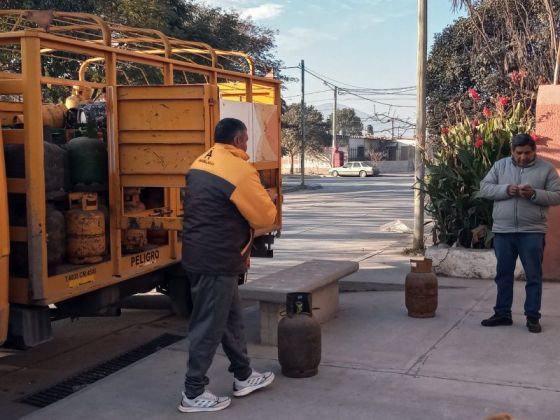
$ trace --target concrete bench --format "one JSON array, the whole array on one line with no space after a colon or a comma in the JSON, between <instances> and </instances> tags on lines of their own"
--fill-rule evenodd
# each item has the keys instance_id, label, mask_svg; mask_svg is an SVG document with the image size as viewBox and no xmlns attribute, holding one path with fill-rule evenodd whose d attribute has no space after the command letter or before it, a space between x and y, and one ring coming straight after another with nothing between
<instances>
[{"instance_id":1,"label":"concrete bench","mask_svg":"<svg viewBox=\"0 0 560 420\"><path fill-rule=\"evenodd\" d=\"M312 304L315 309L313 313L319 322L324 322L333 317L338 305L338 280L358 270L359 266L357 262L333 260L312 260L271 274L240 286L239 291L241 299L258 301L260 305L260 339L262 344L277 345L277 326L285 307L287 293L296 292L312 292Z\"/></svg>"}]
</instances>

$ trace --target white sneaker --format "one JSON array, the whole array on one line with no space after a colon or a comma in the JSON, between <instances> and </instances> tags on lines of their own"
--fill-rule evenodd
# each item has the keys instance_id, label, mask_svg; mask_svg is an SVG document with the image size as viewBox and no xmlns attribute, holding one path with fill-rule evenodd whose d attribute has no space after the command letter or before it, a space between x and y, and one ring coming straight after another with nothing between
<instances>
[{"instance_id":1,"label":"white sneaker","mask_svg":"<svg viewBox=\"0 0 560 420\"><path fill-rule=\"evenodd\" d=\"M178 407L179 411L187 413L192 412L206 412L223 410L230 405L231 401L230 397L218 397L209 391L205 391L194 399L187 398L183 391L182 396L182 400Z\"/></svg>"},{"instance_id":2,"label":"white sneaker","mask_svg":"<svg viewBox=\"0 0 560 420\"><path fill-rule=\"evenodd\" d=\"M233 390L233 395L236 397L240 397L245 396L257 390L265 387L271 384L275 377L272 372L268 372L260 373L254 370L253 370L250 376L246 380L242 381L234 379Z\"/></svg>"}]
</instances>

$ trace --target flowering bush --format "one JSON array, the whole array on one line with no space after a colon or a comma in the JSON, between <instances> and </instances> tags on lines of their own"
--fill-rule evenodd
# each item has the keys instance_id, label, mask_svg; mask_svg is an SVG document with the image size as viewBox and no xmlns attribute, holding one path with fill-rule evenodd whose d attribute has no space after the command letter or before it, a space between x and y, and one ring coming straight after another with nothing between
<instances>
[{"instance_id":1,"label":"flowering bush","mask_svg":"<svg viewBox=\"0 0 560 420\"><path fill-rule=\"evenodd\" d=\"M476 116L468 118L464 113L462 121L454 125L441 128L440 142L432 148L432 157L425 156L427 175L422 187L428 197L426 209L434 221L434 244L442 243L473 248L487 248L491 247L492 202L478 197L479 184L495 161L510 154L510 142L513 135L520 133L532 133L534 126L534 117L529 107L524 107L529 101L501 96L488 100L492 105L481 107L481 95L472 87L467 93L474 106Z\"/></svg>"}]
</instances>

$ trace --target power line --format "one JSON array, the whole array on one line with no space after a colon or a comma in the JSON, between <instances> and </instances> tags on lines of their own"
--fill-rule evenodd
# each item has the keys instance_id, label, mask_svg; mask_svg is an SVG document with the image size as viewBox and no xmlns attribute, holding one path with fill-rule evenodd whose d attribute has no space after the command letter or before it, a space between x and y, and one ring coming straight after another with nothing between
<instances>
[{"instance_id":1,"label":"power line","mask_svg":"<svg viewBox=\"0 0 560 420\"><path fill-rule=\"evenodd\" d=\"M410 105L399 105L387 103L371 99L355 93L351 91L339 88L341 91L346 93L357 97L374 103L391 107L402 108L416 108L416 106Z\"/></svg>"},{"instance_id":2,"label":"power line","mask_svg":"<svg viewBox=\"0 0 560 420\"><path fill-rule=\"evenodd\" d=\"M416 106L410 105L399 105L391 104L375 100L355 93L351 90L338 87L339 91L349 94L370 102L391 107L404 108L416 108ZM305 69L305 72L322 81L328 86L334 89L335 85L330 82L312 71Z\"/></svg>"},{"instance_id":3,"label":"power line","mask_svg":"<svg viewBox=\"0 0 560 420\"><path fill-rule=\"evenodd\" d=\"M416 88L416 86L410 86L394 88L376 89L368 88L354 85L339 81L322 74L315 71L306 66L306 72L311 73L309 74L316 73L314 74L321 77L317 77L319 78L323 77L322 78L330 80L337 83L355 88L360 89L366 89L384 91L388 90L392 90L407 89Z\"/></svg>"},{"instance_id":4,"label":"power line","mask_svg":"<svg viewBox=\"0 0 560 420\"><path fill-rule=\"evenodd\" d=\"M331 89L325 89L325 90L310 92L306 92L305 95L310 95L327 92L331 91ZM295 95L283 97L283 99L290 99L294 98L301 97L301 94L297 94L299 95Z\"/></svg>"}]
</instances>

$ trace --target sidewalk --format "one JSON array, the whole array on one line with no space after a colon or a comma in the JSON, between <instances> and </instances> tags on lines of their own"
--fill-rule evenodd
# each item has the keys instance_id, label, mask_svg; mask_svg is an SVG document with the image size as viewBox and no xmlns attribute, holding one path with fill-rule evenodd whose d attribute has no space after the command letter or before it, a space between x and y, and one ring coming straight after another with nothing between
<instances>
[{"instance_id":1,"label":"sidewalk","mask_svg":"<svg viewBox=\"0 0 560 420\"><path fill-rule=\"evenodd\" d=\"M219 413L181 414L176 409L182 388L187 355L185 340L166 348L52 405L32 413L27 419L178 419L285 420L377 419L382 420L480 420L499 412L509 412L518 420L558 420L560 416L560 283L545 283L543 297L543 334L530 334L525 327L522 312L524 293L522 282L515 285L514 323L512 327L483 328L479 321L491 314L495 296L493 281L440 278L439 305L435 319L416 319L408 317L404 305L404 279L409 270L409 258L400 253L410 240L409 236L379 230L382 225L395 220L410 221L412 216L411 177L368 179L323 179L321 190L289 193L285 197L282 237L274 245L274 259L253 261L249 280L312 259L359 260L361 270L341 281L340 306L336 318L322 326L322 362L317 376L305 379L292 379L281 376L276 348L257 345L258 324L256 307L246 308L247 331L250 339L249 350L256 370L273 370L278 377L271 387L244 398L234 400L229 408ZM223 354L218 354L209 373L211 390L220 395L231 395L232 377L227 372L228 363Z\"/></svg>"},{"instance_id":2,"label":"sidewalk","mask_svg":"<svg viewBox=\"0 0 560 420\"><path fill-rule=\"evenodd\" d=\"M114 374L59 402L34 413L25 419L197 419L220 418L231 420L268 419L407 419L481 419L499 412L510 412L516 419L547 420L560 418L560 364L558 354L560 343L560 284L546 283L544 287L542 334L531 334L526 330L522 313L523 283L516 283L513 327L487 328L480 327L480 320L490 315L495 295L493 283L489 281L454 279L440 279L439 305L436 317L431 319L409 319L404 308L404 277L408 269L407 258L401 255L393 245L362 261L360 271L344 280L341 285L340 306L337 317L322 326L322 360L318 376L305 379L290 379L281 375L275 347L262 346L254 342L257 332L256 308L247 308L248 332L252 342L248 349L257 370L273 370L278 377L273 385L248 397L234 400L228 409L219 413L181 414L175 408L179 401L187 355L186 339ZM225 356L219 353L209 373L211 380L210 389L219 395L230 395L232 381Z\"/></svg>"}]
</instances>

